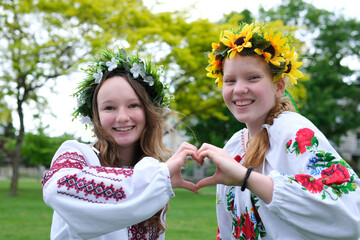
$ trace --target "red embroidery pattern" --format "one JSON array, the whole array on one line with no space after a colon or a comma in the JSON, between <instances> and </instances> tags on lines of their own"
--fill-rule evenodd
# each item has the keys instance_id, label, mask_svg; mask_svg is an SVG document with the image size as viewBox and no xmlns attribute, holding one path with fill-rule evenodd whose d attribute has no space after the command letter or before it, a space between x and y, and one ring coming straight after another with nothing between
<instances>
[{"instance_id":1,"label":"red embroidery pattern","mask_svg":"<svg viewBox=\"0 0 360 240\"><path fill-rule=\"evenodd\" d=\"M301 154L302 154L306 151L306 147L308 146L312 146L312 139L314 136L314 131L311 131L313 130L306 128L302 128L304 129L300 129L296 134L296 136L295 140L298 144L298 148L299 148Z\"/></svg>"},{"instance_id":2,"label":"red embroidery pattern","mask_svg":"<svg viewBox=\"0 0 360 240\"><path fill-rule=\"evenodd\" d=\"M83 156L75 152L66 152L58 157L53 163L49 171L46 172L43 177L42 183L43 187L45 183L58 171L63 168L73 168L82 169L87 166L86 162Z\"/></svg>"},{"instance_id":3,"label":"red embroidery pattern","mask_svg":"<svg viewBox=\"0 0 360 240\"><path fill-rule=\"evenodd\" d=\"M63 186L67 187L68 190L73 189L75 189L77 193L82 192L84 192L87 197L90 193L90 195L94 195L96 198L103 197L107 200L111 199L115 199L117 201L122 200L120 199L126 198L125 192L124 192L122 187L118 188L120 189L115 189L112 184L109 186L105 186L104 182L96 183L95 182L93 178L91 181L86 180L85 177L79 179L76 174L73 175L68 175L63 177L58 181L59 187Z\"/></svg>"},{"instance_id":4,"label":"red embroidery pattern","mask_svg":"<svg viewBox=\"0 0 360 240\"><path fill-rule=\"evenodd\" d=\"M219 226L217 229L217 233L216 240L221 240Z\"/></svg>"},{"instance_id":5,"label":"red embroidery pattern","mask_svg":"<svg viewBox=\"0 0 360 240\"><path fill-rule=\"evenodd\" d=\"M80 197L76 195L65 192L58 191L57 193L60 194L76 198L80 200L86 201L92 203L101 204L105 204L105 202L101 202L93 200L88 199L81 197Z\"/></svg>"},{"instance_id":6,"label":"red embroidery pattern","mask_svg":"<svg viewBox=\"0 0 360 240\"><path fill-rule=\"evenodd\" d=\"M318 193L322 191L324 187L324 184L320 181L317 179L316 179L310 175L302 174L299 174L295 175L295 180L301 183L302 186L308 190L313 193Z\"/></svg>"},{"instance_id":7,"label":"red embroidery pattern","mask_svg":"<svg viewBox=\"0 0 360 240\"><path fill-rule=\"evenodd\" d=\"M89 168L93 168L94 169L99 173L114 174L119 175L123 175L126 177L124 178L132 176L133 172L133 169L117 168L111 168L99 166L93 166Z\"/></svg>"},{"instance_id":8,"label":"red embroidery pattern","mask_svg":"<svg viewBox=\"0 0 360 240\"><path fill-rule=\"evenodd\" d=\"M159 229L154 225L145 227L144 223L140 223L131 226L128 231L128 234L129 240L154 240L158 239L159 235Z\"/></svg>"}]
</instances>

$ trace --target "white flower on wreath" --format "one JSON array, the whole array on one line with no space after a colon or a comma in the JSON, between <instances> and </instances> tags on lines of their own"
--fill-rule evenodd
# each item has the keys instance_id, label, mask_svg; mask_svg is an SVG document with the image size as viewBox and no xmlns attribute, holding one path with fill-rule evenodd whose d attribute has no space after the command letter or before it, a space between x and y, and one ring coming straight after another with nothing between
<instances>
[{"instance_id":1,"label":"white flower on wreath","mask_svg":"<svg viewBox=\"0 0 360 240\"><path fill-rule=\"evenodd\" d=\"M153 86L154 84L153 77L151 76L145 76L144 78L144 82L145 82L149 84L149 86Z\"/></svg>"},{"instance_id":2,"label":"white flower on wreath","mask_svg":"<svg viewBox=\"0 0 360 240\"><path fill-rule=\"evenodd\" d=\"M142 75L143 77L144 73L140 65L141 64L135 63L134 62L132 69L131 67L130 71L132 74L134 78L138 78L140 74L141 77Z\"/></svg>"},{"instance_id":3,"label":"white flower on wreath","mask_svg":"<svg viewBox=\"0 0 360 240\"><path fill-rule=\"evenodd\" d=\"M108 71L110 71L114 70L117 66L117 62L115 58L116 57L112 57L111 61L106 62L106 66L108 67Z\"/></svg>"},{"instance_id":4,"label":"white flower on wreath","mask_svg":"<svg viewBox=\"0 0 360 240\"><path fill-rule=\"evenodd\" d=\"M95 79L95 83L98 84L99 84L103 76L103 74L101 68L98 68L97 71L97 73L95 73L92 75Z\"/></svg>"},{"instance_id":5,"label":"white flower on wreath","mask_svg":"<svg viewBox=\"0 0 360 240\"><path fill-rule=\"evenodd\" d=\"M88 125L92 124L92 122L89 116L82 116L81 114L80 122L83 124L87 124Z\"/></svg>"}]
</instances>

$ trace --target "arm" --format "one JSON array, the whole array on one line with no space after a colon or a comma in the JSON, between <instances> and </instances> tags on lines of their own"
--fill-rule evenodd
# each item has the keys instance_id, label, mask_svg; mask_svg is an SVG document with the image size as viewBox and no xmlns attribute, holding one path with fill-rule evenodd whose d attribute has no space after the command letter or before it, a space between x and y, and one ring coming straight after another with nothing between
<instances>
[{"instance_id":1,"label":"arm","mask_svg":"<svg viewBox=\"0 0 360 240\"><path fill-rule=\"evenodd\" d=\"M67 142L60 147L55 156L50 171L44 175L43 184L43 196L45 203L54 209L68 224L72 230L78 235L84 238L91 238L105 234L134 224L140 222L149 218L166 205L173 193L170 182L170 178L168 169L165 163L160 163L155 159L147 157L142 160L132 169L115 168L95 166L89 166L89 162L94 160L87 160L93 156L97 157L90 149Z\"/></svg>"},{"instance_id":2,"label":"arm","mask_svg":"<svg viewBox=\"0 0 360 240\"><path fill-rule=\"evenodd\" d=\"M351 168L332 147L323 134L314 126L307 121L300 121L300 123L291 127L292 131L284 130L282 134L277 136L275 141L271 141L274 147L266 157L276 166L269 174L274 183L273 199L271 203L263 205L307 239L358 239L360 235L360 180ZM280 131L276 129L269 129L270 133Z\"/></svg>"}]
</instances>

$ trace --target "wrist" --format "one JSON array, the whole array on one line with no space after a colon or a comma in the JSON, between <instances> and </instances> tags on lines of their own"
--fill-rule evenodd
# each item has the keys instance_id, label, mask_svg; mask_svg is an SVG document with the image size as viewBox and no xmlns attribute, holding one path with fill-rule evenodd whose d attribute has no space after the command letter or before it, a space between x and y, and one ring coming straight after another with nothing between
<instances>
[{"instance_id":1,"label":"wrist","mask_svg":"<svg viewBox=\"0 0 360 240\"><path fill-rule=\"evenodd\" d=\"M248 180L253 169L253 167L251 166L249 166L245 174L241 187L241 191L244 191L246 189Z\"/></svg>"}]
</instances>

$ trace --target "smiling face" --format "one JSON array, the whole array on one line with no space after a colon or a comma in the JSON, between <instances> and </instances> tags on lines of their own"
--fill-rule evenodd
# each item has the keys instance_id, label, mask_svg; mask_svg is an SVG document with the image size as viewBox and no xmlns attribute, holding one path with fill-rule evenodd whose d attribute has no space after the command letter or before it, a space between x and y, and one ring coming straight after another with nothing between
<instances>
[{"instance_id":1,"label":"smiling face","mask_svg":"<svg viewBox=\"0 0 360 240\"><path fill-rule=\"evenodd\" d=\"M97 97L98 111L100 123L104 131L111 135L115 141L119 146L124 148L131 147L135 147L145 128L146 122L146 115L142 104L134 90L125 78L119 76L115 76L108 79L104 82L99 90Z\"/></svg>"},{"instance_id":2,"label":"smiling face","mask_svg":"<svg viewBox=\"0 0 360 240\"><path fill-rule=\"evenodd\" d=\"M237 54L231 59L227 58L224 62L223 71L223 78L224 82L223 89L223 98L228 108L237 120L246 124L250 132L254 134L260 131L263 124L268 113L275 103L276 98L281 98L282 95L285 89L285 85L282 79L275 83L272 81L273 77L270 73L266 61L260 57L255 55L247 56L241 56Z\"/></svg>"}]
</instances>

